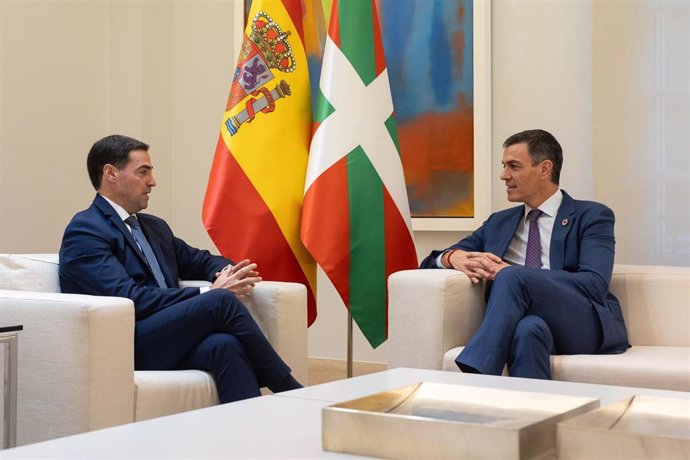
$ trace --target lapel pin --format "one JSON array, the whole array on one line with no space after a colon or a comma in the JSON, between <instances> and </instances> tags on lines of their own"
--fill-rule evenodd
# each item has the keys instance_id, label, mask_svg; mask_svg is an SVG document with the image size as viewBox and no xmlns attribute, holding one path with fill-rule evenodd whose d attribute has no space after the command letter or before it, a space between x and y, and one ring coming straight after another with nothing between
<instances>
[{"instance_id":1,"label":"lapel pin","mask_svg":"<svg viewBox=\"0 0 690 460\"><path fill-rule=\"evenodd\" d=\"M561 223L562 226L567 226L569 222L569 221L566 217Z\"/></svg>"}]
</instances>

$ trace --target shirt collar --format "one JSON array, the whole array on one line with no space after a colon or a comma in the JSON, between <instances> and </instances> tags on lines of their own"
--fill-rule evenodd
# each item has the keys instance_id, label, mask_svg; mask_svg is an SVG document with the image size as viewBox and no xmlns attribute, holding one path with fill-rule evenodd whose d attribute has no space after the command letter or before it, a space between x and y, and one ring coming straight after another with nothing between
<instances>
[{"instance_id":1,"label":"shirt collar","mask_svg":"<svg viewBox=\"0 0 690 460\"><path fill-rule=\"evenodd\" d=\"M103 195L100 195L111 205L118 215L123 221L129 217L130 215L123 207L108 198Z\"/></svg>"},{"instance_id":2,"label":"shirt collar","mask_svg":"<svg viewBox=\"0 0 690 460\"><path fill-rule=\"evenodd\" d=\"M550 217L555 217L561 204L563 200L563 194L559 187L554 194L547 199L538 207L542 212ZM524 219L527 219L527 216L533 208L525 204L525 210Z\"/></svg>"}]
</instances>

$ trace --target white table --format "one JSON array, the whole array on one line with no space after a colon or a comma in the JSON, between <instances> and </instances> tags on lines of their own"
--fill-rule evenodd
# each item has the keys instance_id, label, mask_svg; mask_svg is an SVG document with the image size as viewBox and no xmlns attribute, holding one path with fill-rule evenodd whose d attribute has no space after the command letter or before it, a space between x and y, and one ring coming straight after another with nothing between
<instances>
[{"instance_id":1,"label":"white table","mask_svg":"<svg viewBox=\"0 0 690 460\"><path fill-rule=\"evenodd\" d=\"M647 389L513 378L402 368L391 370L274 395L199 410L20 447L0 452L0 458L68 458L72 459L195 458L354 458L354 456L321 451L321 409L327 405L422 381L573 395L600 398L602 406L635 394L690 399L690 393Z\"/></svg>"}]
</instances>

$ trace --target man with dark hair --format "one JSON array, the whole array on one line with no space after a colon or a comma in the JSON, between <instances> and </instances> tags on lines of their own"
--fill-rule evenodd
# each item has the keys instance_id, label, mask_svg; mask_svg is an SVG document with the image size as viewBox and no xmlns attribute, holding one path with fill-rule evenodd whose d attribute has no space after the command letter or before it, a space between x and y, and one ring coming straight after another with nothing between
<instances>
[{"instance_id":1,"label":"man with dark hair","mask_svg":"<svg viewBox=\"0 0 690 460\"><path fill-rule=\"evenodd\" d=\"M529 130L510 136L504 143L502 180L506 183L508 200L522 205L492 214L478 230L449 248L431 253L421 264L421 268L445 268L463 271L474 284L487 280L487 306L483 322L455 362L463 372L500 375L507 364L510 376L551 379L550 354L623 353L628 347L627 332L618 300L608 291L614 262L614 213L600 203L575 200L558 187L562 161L562 149L555 137L544 130Z\"/></svg>"},{"instance_id":2,"label":"man with dark hair","mask_svg":"<svg viewBox=\"0 0 690 460\"><path fill-rule=\"evenodd\" d=\"M88 174L97 194L89 208L75 215L65 230L60 251L59 275L62 292L125 297L133 300L135 307L135 369L143 370L204 369L214 376L221 404L260 395L260 387L266 386L275 392L301 388L289 368L276 353L238 297L249 295L260 278L255 264L246 259L236 264L230 260L190 246L176 236L162 219L139 212L148 206L149 194L156 183L147 144L128 137L113 135L97 141L90 150L87 160ZM178 287L178 279L204 279L213 283L207 288Z\"/></svg>"}]
</instances>

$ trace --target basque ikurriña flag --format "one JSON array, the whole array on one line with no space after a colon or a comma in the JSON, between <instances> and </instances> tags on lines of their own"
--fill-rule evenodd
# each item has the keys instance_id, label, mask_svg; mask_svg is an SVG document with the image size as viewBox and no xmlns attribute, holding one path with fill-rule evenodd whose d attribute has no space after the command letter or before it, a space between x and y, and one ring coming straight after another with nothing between
<instances>
[{"instance_id":1,"label":"basque ikurri\u00f1a flag","mask_svg":"<svg viewBox=\"0 0 690 460\"><path fill-rule=\"evenodd\" d=\"M387 278L393 272L417 267L407 195L400 156L392 101L376 9L373 0L334 0L326 42L315 117L315 130L311 145L305 189L301 234L304 244L333 283L363 334L374 348L387 339Z\"/></svg>"},{"instance_id":2,"label":"basque ikurri\u00f1a flag","mask_svg":"<svg viewBox=\"0 0 690 460\"><path fill-rule=\"evenodd\" d=\"M308 326L316 319L316 265L299 238L299 231L304 185L312 126L312 105L307 53L320 54L313 59L320 64L321 43L310 43L319 39L318 20L324 21L319 0L254 0L249 15L240 54L233 78L207 187L202 214L203 223L222 255L237 261L248 258L257 263L263 279L303 283L308 289Z\"/></svg>"}]
</instances>

